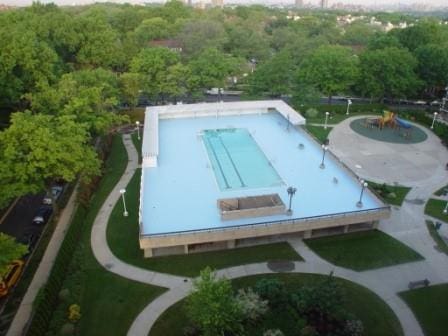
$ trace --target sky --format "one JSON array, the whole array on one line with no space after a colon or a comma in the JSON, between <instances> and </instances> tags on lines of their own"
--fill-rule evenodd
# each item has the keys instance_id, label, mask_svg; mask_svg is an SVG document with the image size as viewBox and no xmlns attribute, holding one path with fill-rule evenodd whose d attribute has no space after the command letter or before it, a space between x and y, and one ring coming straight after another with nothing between
<instances>
[{"instance_id":1,"label":"sky","mask_svg":"<svg viewBox=\"0 0 448 336\"><path fill-rule=\"evenodd\" d=\"M448 6L448 0L329 0L329 6L335 3L337 3L367 5L385 5L383 4L391 5L400 3L404 5L413 4L423 4L437 6ZM270 0L266 1L260 0L224 0L224 2L235 3L270 3L268 4L279 3L285 4L294 3L294 0ZM82 4L95 2L93 0L41 0L42 3L53 2L59 5ZM28 5L32 3L32 0L0 0L0 4L4 4L20 6ZM165 2L162 0L155 1L151 0L131 0L127 1L111 0L107 0L110 2L135 2L135 3L143 1L152 2ZM305 5L308 3L316 5L321 2L318 0L304 0ZM201 1L199 0L193 0L193 3ZM211 2L211 0L202 0L205 2ZM106 2L106 0L100 0L99 2Z\"/></svg>"}]
</instances>

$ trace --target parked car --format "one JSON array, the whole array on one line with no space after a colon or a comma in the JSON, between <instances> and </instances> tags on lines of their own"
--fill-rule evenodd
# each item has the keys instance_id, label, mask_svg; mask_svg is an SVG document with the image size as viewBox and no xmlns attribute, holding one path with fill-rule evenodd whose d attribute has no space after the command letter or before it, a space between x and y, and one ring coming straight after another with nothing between
<instances>
[{"instance_id":1,"label":"parked car","mask_svg":"<svg viewBox=\"0 0 448 336\"><path fill-rule=\"evenodd\" d=\"M32 221L32 224L38 225L42 225L46 224L53 211L53 210L52 206L46 205L42 205L37 211Z\"/></svg>"},{"instance_id":2,"label":"parked car","mask_svg":"<svg viewBox=\"0 0 448 336\"><path fill-rule=\"evenodd\" d=\"M4 274L0 276L0 297L6 296L11 288L16 284L23 269L24 263L24 262L20 260L16 260L12 262L11 263L11 264L7 266L7 270Z\"/></svg>"},{"instance_id":3,"label":"parked car","mask_svg":"<svg viewBox=\"0 0 448 336\"><path fill-rule=\"evenodd\" d=\"M61 195L64 189L62 185L54 185L53 187L52 185L50 192L52 193L46 195L43 200L43 204L48 205L54 204L52 203L56 201L57 201Z\"/></svg>"}]
</instances>

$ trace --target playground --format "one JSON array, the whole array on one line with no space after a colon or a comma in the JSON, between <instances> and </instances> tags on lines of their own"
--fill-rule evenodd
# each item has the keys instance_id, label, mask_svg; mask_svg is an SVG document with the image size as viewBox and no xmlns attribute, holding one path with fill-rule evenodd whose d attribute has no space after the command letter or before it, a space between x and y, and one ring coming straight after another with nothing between
<instances>
[{"instance_id":1,"label":"playground","mask_svg":"<svg viewBox=\"0 0 448 336\"><path fill-rule=\"evenodd\" d=\"M398 117L397 113L388 111L384 111L382 117L367 117L353 120L350 124L350 128L357 133L374 140L400 144L413 144L422 142L427 139L426 133L418 126Z\"/></svg>"},{"instance_id":2,"label":"playground","mask_svg":"<svg viewBox=\"0 0 448 336\"><path fill-rule=\"evenodd\" d=\"M345 120L336 126L329 135L331 149L343 162L360 176L367 179L392 184L397 183L409 186L417 185L423 181L430 179L438 172L444 170L445 166L441 162L447 162L448 158L445 150L438 137L424 127L399 119L396 115L392 119L390 114L385 113L382 117L374 116L353 117ZM400 121L407 122L409 129L399 125Z\"/></svg>"}]
</instances>

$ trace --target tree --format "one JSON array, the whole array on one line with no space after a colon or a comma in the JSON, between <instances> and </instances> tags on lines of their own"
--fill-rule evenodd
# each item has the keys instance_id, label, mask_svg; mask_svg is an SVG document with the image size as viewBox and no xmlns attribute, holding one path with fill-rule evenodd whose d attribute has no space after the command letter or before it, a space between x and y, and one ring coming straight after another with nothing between
<instances>
[{"instance_id":1,"label":"tree","mask_svg":"<svg viewBox=\"0 0 448 336\"><path fill-rule=\"evenodd\" d=\"M417 48L414 53L418 61L417 71L420 79L424 80L428 92L433 93L436 87L444 87L448 82L448 44L440 45L429 44Z\"/></svg>"},{"instance_id":2,"label":"tree","mask_svg":"<svg viewBox=\"0 0 448 336\"><path fill-rule=\"evenodd\" d=\"M218 22L206 20L193 20L186 22L177 39L182 42L184 52L189 56L196 55L205 49L211 48L218 49L222 49L227 40L227 35L222 24Z\"/></svg>"},{"instance_id":3,"label":"tree","mask_svg":"<svg viewBox=\"0 0 448 336\"><path fill-rule=\"evenodd\" d=\"M262 95L267 94L272 97L278 97L283 94L288 94L292 93L294 74L296 67L292 58L292 57L288 51L284 50L275 55L275 56L266 62L258 66L253 74L249 79L250 86L249 89L249 93L253 95Z\"/></svg>"},{"instance_id":4,"label":"tree","mask_svg":"<svg viewBox=\"0 0 448 336\"><path fill-rule=\"evenodd\" d=\"M102 134L114 125L120 124L128 119L115 113L116 107L118 106L120 93L118 83L117 76L109 70L99 68L92 70L84 70L76 71L63 75L60 81L55 86L41 85L39 92L27 96L31 104L32 110L36 112L55 115L66 115L75 116L77 122L87 125L91 134Z\"/></svg>"},{"instance_id":5,"label":"tree","mask_svg":"<svg viewBox=\"0 0 448 336\"><path fill-rule=\"evenodd\" d=\"M140 95L143 88L143 75L136 73L123 73L119 78L120 88L122 100L125 103L130 107L133 108L137 106Z\"/></svg>"},{"instance_id":6,"label":"tree","mask_svg":"<svg viewBox=\"0 0 448 336\"><path fill-rule=\"evenodd\" d=\"M0 279L5 272L7 267L12 261L16 259L20 259L22 256L26 254L28 250L26 246L22 244L16 242L15 238L0 232Z\"/></svg>"},{"instance_id":7,"label":"tree","mask_svg":"<svg viewBox=\"0 0 448 336\"><path fill-rule=\"evenodd\" d=\"M214 48L206 48L189 63L193 77L197 77L197 85L202 88L223 87L228 76L229 76L237 71L240 61L233 57L229 56Z\"/></svg>"},{"instance_id":8,"label":"tree","mask_svg":"<svg viewBox=\"0 0 448 336\"><path fill-rule=\"evenodd\" d=\"M404 29L395 29L390 32L390 34L397 37L402 45L410 50L411 52L423 45L430 44L434 44L445 43L448 38L448 28L443 25L440 25L438 21L431 19L429 20L423 20L412 26L408 27Z\"/></svg>"},{"instance_id":9,"label":"tree","mask_svg":"<svg viewBox=\"0 0 448 336\"><path fill-rule=\"evenodd\" d=\"M156 48L145 48L131 61L131 72L138 73L144 78L143 82L144 92L155 100L163 99L167 93L166 91L168 77L166 75L167 69L179 63L180 59L177 53L167 48L161 47Z\"/></svg>"},{"instance_id":10,"label":"tree","mask_svg":"<svg viewBox=\"0 0 448 336\"><path fill-rule=\"evenodd\" d=\"M135 29L134 33L137 40L140 46L144 46L148 44L152 40L166 38L171 35L171 25L165 20L159 17L154 18L146 19Z\"/></svg>"},{"instance_id":11,"label":"tree","mask_svg":"<svg viewBox=\"0 0 448 336\"><path fill-rule=\"evenodd\" d=\"M315 51L310 57L306 58L300 66L298 73L298 83L302 85L305 84L310 85L316 88L321 92L328 96L329 101L331 104L331 97L338 93L347 92L357 79L358 70L357 69L358 59L350 53L349 49L339 46L322 46Z\"/></svg>"},{"instance_id":12,"label":"tree","mask_svg":"<svg viewBox=\"0 0 448 336\"><path fill-rule=\"evenodd\" d=\"M391 98L402 97L413 94L418 88L420 84L415 72L417 61L410 52L405 49L393 47L364 52L360 57L360 65L359 88L363 95L370 97L375 97L381 99L385 97Z\"/></svg>"},{"instance_id":13,"label":"tree","mask_svg":"<svg viewBox=\"0 0 448 336\"><path fill-rule=\"evenodd\" d=\"M2 183L2 193L0 193L0 208L13 198L30 193L36 193L49 187L53 180L60 179L67 181L74 181L79 174L84 181L99 173L99 161L94 150L89 143L90 139L86 124L75 123L75 116L54 116L39 114L34 115L29 112L20 112L12 114L10 127L0 133L0 179Z\"/></svg>"},{"instance_id":14,"label":"tree","mask_svg":"<svg viewBox=\"0 0 448 336\"><path fill-rule=\"evenodd\" d=\"M226 333L234 333L241 330L241 321L242 315L240 307L234 298L230 281L223 278L218 279L209 267L200 272L199 280L194 280L192 293L187 299L187 314L193 323L200 328L204 336L211 336L222 335Z\"/></svg>"}]
</instances>

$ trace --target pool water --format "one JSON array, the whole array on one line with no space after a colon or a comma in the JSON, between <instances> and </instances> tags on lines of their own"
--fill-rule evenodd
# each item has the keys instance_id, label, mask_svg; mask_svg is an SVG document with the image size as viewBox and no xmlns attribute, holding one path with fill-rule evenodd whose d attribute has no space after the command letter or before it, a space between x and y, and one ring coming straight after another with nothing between
<instances>
[{"instance_id":1,"label":"pool water","mask_svg":"<svg viewBox=\"0 0 448 336\"><path fill-rule=\"evenodd\" d=\"M264 154L247 129L241 128L224 128L226 129L204 130L202 134L202 138L218 184L221 191L245 188L257 188L278 186L282 184L282 180L272 165Z\"/></svg>"}]
</instances>

